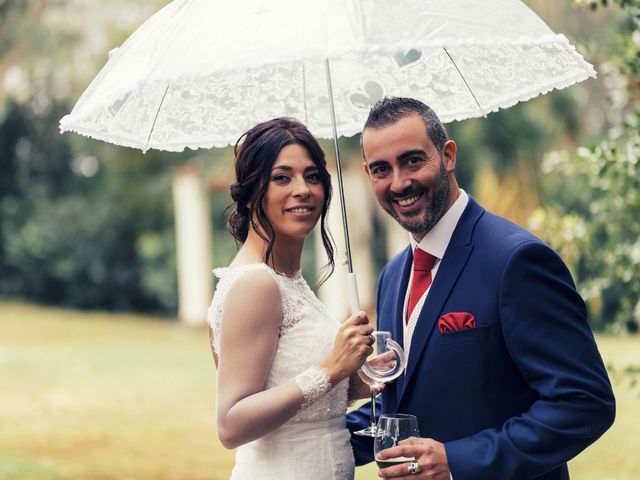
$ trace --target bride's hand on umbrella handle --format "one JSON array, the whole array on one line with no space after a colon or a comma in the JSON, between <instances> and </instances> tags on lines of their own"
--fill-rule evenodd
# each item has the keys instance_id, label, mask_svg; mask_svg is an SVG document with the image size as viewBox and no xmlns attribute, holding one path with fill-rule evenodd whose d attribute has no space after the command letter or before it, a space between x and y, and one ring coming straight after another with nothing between
<instances>
[{"instance_id":1,"label":"bride's hand on umbrella handle","mask_svg":"<svg viewBox=\"0 0 640 480\"><path fill-rule=\"evenodd\" d=\"M373 328L369 323L368 317L365 312L361 311L356 314L348 318L340 327L335 339L333 351L322 363L320 367L326 369L329 375L332 385L334 385L347 377L351 376L363 363L372 350L371 346L373 339L371 335Z\"/></svg>"}]
</instances>

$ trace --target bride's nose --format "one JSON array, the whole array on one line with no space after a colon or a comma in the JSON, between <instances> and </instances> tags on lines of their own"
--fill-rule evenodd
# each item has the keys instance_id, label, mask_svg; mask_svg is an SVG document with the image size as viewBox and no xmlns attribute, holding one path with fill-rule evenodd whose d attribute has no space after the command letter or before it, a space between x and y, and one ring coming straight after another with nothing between
<instances>
[{"instance_id":1,"label":"bride's nose","mask_svg":"<svg viewBox=\"0 0 640 480\"><path fill-rule=\"evenodd\" d=\"M294 180L293 189L293 193L292 191L293 196L301 197L305 198L311 195L311 190L307 183L304 179Z\"/></svg>"}]
</instances>

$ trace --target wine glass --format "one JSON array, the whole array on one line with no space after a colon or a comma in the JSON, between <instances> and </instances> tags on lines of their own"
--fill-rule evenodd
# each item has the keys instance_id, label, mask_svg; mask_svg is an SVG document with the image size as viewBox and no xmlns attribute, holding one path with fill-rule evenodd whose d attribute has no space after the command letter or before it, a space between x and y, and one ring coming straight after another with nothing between
<instances>
[{"instance_id":1,"label":"wine glass","mask_svg":"<svg viewBox=\"0 0 640 480\"><path fill-rule=\"evenodd\" d=\"M420 437L418 426L417 419L414 415L404 414L384 414L380 416L377 426L374 444L374 456L378 467L384 468L403 463L416 461L414 457L402 457L388 458L381 461L378 457L379 453L389 448L397 446L400 441L413 437Z\"/></svg>"},{"instance_id":2,"label":"wine glass","mask_svg":"<svg viewBox=\"0 0 640 480\"><path fill-rule=\"evenodd\" d=\"M361 368L358 372L359 377L370 387L371 401L370 426L362 430L353 433L364 436L374 437L376 432L375 415L375 397L378 389L385 383L395 379L403 373L406 363L404 352L401 346L391 338L391 333L387 331L374 331L371 335L373 336L374 342L372 346L373 350Z\"/></svg>"}]
</instances>

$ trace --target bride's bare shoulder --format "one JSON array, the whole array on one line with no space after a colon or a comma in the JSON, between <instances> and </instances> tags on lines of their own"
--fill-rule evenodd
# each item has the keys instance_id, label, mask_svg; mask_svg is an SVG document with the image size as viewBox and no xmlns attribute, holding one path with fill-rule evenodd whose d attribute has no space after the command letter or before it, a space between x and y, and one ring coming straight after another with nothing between
<instances>
[{"instance_id":1,"label":"bride's bare shoulder","mask_svg":"<svg viewBox=\"0 0 640 480\"><path fill-rule=\"evenodd\" d=\"M271 294L277 292L279 288L274 276L266 265L262 264L247 264L245 265L239 265L234 267L230 267L235 278L232 290L236 290L240 289L246 293L258 293L265 291Z\"/></svg>"},{"instance_id":2,"label":"bride's bare shoulder","mask_svg":"<svg viewBox=\"0 0 640 480\"><path fill-rule=\"evenodd\" d=\"M224 302L224 312L239 318L250 320L259 318L262 322L267 318L272 318L275 323L279 323L282 316L282 302L278 283L269 269L258 265L243 265L230 268L236 271L230 272L234 277L233 284L230 288Z\"/></svg>"}]
</instances>

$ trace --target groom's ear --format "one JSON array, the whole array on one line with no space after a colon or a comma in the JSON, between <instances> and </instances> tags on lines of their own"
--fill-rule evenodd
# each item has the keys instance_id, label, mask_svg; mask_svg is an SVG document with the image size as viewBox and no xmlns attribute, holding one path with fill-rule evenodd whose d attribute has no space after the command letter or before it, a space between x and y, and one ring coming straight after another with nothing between
<instances>
[{"instance_id":1,"label":"groom's ear","mask_svg":"<svg viewBox=\"0 0 640 480\"><path fill-rule=\"evenodd\" d=\"M456 143L452 140L448 140L444 145L443 150L443 157L446 169L450 173L455 172L456 168L457 154L457 147Z\"/></svg>"},{"instance_id":2,"label":"groom's ear","mask_svg":"<svg viewBox=\"0 0 640 480\"><path fill-rule=\"evenodd\" d=\"M366 174L370 177L370 173L366 160L363 163L363 167Z\"/></svg>"}]
</instances>

